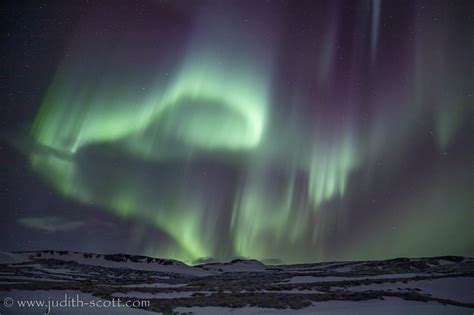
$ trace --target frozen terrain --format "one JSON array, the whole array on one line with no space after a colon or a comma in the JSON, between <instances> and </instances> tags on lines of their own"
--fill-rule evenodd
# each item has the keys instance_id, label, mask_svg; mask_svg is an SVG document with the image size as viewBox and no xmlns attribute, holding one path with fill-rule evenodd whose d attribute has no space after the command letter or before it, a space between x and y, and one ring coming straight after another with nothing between
<instances>
[{"instance_id":1,"label":"frozen terrain","mask_svg":"<svg viewBox=\"0 0 474 315\"><path fill-rule=\"evenodd\" d=\"M92 312L83 305L79 307L53 305L49 310L50 314L178 314L394 314L474 314L474 259L453 256L413 259L403 258L381 261L315 263L295 265L267 265L255 260L236 260L226 263L217 263L189 266L179 261L121 254L110 255L57 251L35 252L0 252L0 297L2 301L7 298L14 303L10 308L0 304L0 314L46 314L49 308L41 304L19 306L18 301L32 300L39 301L59 301L76 296L87 303L100 301L104 305L117 299L134 302L136 307L95 307Z\"/></svg>"}]
</instances>

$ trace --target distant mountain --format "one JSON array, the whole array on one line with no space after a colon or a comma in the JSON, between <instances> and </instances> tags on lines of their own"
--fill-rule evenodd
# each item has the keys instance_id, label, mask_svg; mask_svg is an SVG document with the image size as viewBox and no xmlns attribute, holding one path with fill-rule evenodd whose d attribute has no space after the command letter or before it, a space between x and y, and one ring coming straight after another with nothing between
<instances>
[{"instance_id":1,"label":"distant mountain","mask_svg":"<svg viewBox=\"0 0 474 315\"><path fill-rule=\"evenodd\" d=\"M267 266L261 262L253 259L249 260L241 259L235 259L230 262L224 263L210 263L193 266L199 268L210 271L227 272L244 272L259 271L263 271L267 269Z\"/></svg>"},{"instance_id":2,"label":"distant mountain","mask_svg":"<svg viewBox=\"0 0 474 315\"><path fill-rule=\"evenodd\" d=\"M56 251L44 250L42 251L6 252L0 252L0 263L15 263L36 262L56 260L86 265L107 267L112 268L124 268L136 270L171 272L183 274L206 275L207 273L179 261L171 259L164 259L138 255L120 254L104 254L88 253L68 251Z\"/></svg>"}]
</instances>

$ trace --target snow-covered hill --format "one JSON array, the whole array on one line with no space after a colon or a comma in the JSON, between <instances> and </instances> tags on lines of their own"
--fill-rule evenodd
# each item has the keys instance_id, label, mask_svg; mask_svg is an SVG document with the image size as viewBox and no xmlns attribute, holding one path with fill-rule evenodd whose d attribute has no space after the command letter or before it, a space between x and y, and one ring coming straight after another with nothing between
<instances>
[{"instance_id":1,"label":"snow-covered hill","mask_svg":"<svg viewBox=\"0 0 474 315\"><path fill-rule=\"evenodd\" d=\"M257 260L249 260L237 259L227 263L211 263L194 266L200 268L204 270L216 272L252 272L265 271L267 268L267 266L261 262Z\"/></svg>"},{"instance_id":2,"label":"snow-covered hill","mask_svg":"<svg viewBox=\"0 0 474 315\"><path fill-rule=\"evenodd\" d=\"M110 268L123 268L135 270L153 271L170 272L182 274L201 275L207 275L208 273L202 270L194 268L176 260L155 258L145 256L122 254L100 254L65 251L30 251L28 252L0 252L0 263L31 262L46 260L55 260L93 266L98 266Z\"/></svg>"},{"instance_id":3,"label":"snow-covered hill","mask_svg":"<svg viewBox=\"0 0 474 315\"><path fill-rule=\"evenodd\" d=\"M0 298L9 297L16 299L31 298L55 300L60 298L63 293L77 294L88 300L112 301L116 299L144 301L150 304L139 307L148 311L127 308L119 310L94 309L93 313L106 314L146 314L150 312L171 314L175 311L197 314L344 314L348 312L377 313L456 314L471 314L474 310L474 259L454 256L409 259L403 258L380 261L333 262L292 265L267 265L255 260L235 260L225 263L211 263L193 266L174 260L123 254L110 255L59 251L37 251L33 252L0 252ZM7 308L0 306L0 314L38 314L38 308ZM50 314L83 314L76 309L53 309Z\"/></svg>"}]
</instances>

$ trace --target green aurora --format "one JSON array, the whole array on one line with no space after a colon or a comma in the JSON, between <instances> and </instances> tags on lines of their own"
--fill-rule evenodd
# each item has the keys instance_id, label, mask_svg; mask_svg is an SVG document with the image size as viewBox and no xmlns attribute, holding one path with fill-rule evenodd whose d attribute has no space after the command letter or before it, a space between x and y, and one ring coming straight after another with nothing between
<instances>
[{"instance_id":1,"label":"green aurora","mask_svg":"<svg viewBox=\"0 0 474 315\"><path fill-rule=\"evenodd\" d=\"M167 234L173 242L166 244L158 242L146 250L146 254L191 262L208 257L223 259L238 256L260 259L277 258L287 262L335 259L369 259L396 256L437 254L440 239L443 248L461 254L473 253L472 199L463 167L469 163L469 155L459 159L456 164L442 164L445 152L456 146L468 128L473 99L464 92L473 86L473 72L461 69L446 41L457 29L439 29L426 18L420 18L413 24L419 28L430 27L439 37L421 31L413 35L414 45L402 40L395 44L406 51L395 65L383 57L384 36L391 36L379 26L377 15L370 21L371 11L362 4L353 31L367 30L368 38L352 42L351 62L344 69L344 80L338 77L338 47L343 39L337 39L337 6L330 8L313 32L314 48L295 41L291 49L293 76L283 75L284 59L277 52L284 46L282 14L275 22L266 11L225 3L204 6L195 11L187 35L167 42L151 32L143 34L140 41L161 41L159 58L130 49L135 43L125 34L90 40L87 28L78 31L46 92L29 133L35 144L29 155L31 165L56 191L69 198L110 212L119 218L149 224ZM431 150L435 156L433 168L424 167L411 157L419 142L432 135ZM403 183L398 181L400 171L407 177ZM369 207L382 207L372 214L368 214ZM388 14L382 2L379 14ZM448 238L456 230L456 239ZM408 78L401 85L400 77Z\"/></svg>"}]
</instances>

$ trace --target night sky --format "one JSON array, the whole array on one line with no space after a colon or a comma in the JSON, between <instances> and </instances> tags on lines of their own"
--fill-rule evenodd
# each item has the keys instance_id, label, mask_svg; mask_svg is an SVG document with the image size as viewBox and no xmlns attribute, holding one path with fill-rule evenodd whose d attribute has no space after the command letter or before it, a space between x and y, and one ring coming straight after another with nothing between
<instances>
[{"instance_id":1,"label":"night sky","mask_svg":"<svg viewBox=\"0 0 474 315\"><path fill-rule=\"evenodd\" d=\"M103 1L4 1L1 5L0 98L1 112L1 185L0 250L56 249L108 253L144 254L188 262L245 257L284 263L446 255L474 255L474 146L473 142L474 64L474 1L363 0L359 1L182 1L109 0Z\"/></svg>"}]
</instances>

